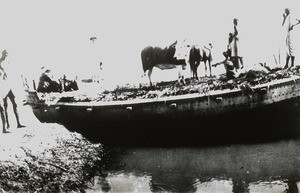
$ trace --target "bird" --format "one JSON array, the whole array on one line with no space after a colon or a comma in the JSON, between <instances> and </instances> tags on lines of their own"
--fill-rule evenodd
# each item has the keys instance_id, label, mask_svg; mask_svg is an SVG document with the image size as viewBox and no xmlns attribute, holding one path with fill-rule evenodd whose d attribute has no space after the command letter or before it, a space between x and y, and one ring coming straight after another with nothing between
<instances>
[{"instance_id":1,"label":"bird","mask_svg":"<svg viewBox=\"0 0 300 193\"><path fill-rule=\"evenodd\" d=\"M96 37L91 37L90 39L94 44L94 41L98 38Z\"/></svg>"}]
</instances>

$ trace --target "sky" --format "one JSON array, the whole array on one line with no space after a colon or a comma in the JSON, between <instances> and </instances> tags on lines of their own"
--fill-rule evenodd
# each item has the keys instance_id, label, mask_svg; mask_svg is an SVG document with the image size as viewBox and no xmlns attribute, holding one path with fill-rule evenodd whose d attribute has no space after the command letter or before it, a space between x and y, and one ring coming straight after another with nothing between
<instances>
[{"instance_id":1,"label":"sky","mask_svg":"<svg viewBox=\"0 0 300 193\"><path fill-rule=\"evenodd\" d=\"M6 49L9 54L7 61L7 65L15 75L22 74L30 77L41 72L41 67L45 66L60 74L66 74L71 77L77 75L81 77L87 77L92 74L100 75L104 80L104 84L118 84L144 82L149 80L140 77L143 73L140 54L142 49L147 46L156 46L165 47L178 40L188 39L192 44L204 45L208 43L213 43L213 63L220 62L223 58L222 53L226 48L228 40L228 34L233 31L233 18L239 18L239 53L244 59L246 66L250 68L261 61L274 66L273 54L278 58L280 51L282 63L284 58L284 45L285 31L281 27L283 10L290 7L292 15L300 19L300 14L296 1L283 1L235 0L219 1L215 0L209 1L198 0L176 1L166 0L162 1L156 0L149 1L141 0L117 0L103 1L55 0L47 1L35 0L19 1L15 0L7 1L0 0L2 8L0 15L2 19L0 35L0 50ZM177 70L164 70L154 69L152 77L153 81L177 78ZM300 38L295 36L300 33L300 27L294 30L294 44L300 44ZM213 69L213 75L222 72L223 67ZM204 68L202 64L199 68L200 75L204 75ZM103 64L103 71L99 71L100 60ZM89 37L97 37L93 44ZM191 76L188 69L185 76Z\"/></svg>"}]
</instances>

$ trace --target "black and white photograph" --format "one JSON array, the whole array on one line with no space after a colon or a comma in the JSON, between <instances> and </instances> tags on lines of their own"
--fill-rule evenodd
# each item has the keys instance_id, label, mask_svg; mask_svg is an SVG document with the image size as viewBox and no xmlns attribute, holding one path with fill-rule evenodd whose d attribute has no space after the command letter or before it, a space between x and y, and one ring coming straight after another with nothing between
<instances>
[{"instance_id":1,"label":"black and white photograph","mask_svg":"<svg viewBox=\"0 0 300 193\"><path fill-rule=\"evenodd\" d=\"M215 0L210 1L198 0L110 0L62 0L42 1L38 0L12 1L1 0L0 60L0 114L2 130L0 134L0 193L22 192L27 193L61 192L86 193L174 192L221 193L300 193L300 3L295 0L261 1Z\"/></svg>"}]
</instances>

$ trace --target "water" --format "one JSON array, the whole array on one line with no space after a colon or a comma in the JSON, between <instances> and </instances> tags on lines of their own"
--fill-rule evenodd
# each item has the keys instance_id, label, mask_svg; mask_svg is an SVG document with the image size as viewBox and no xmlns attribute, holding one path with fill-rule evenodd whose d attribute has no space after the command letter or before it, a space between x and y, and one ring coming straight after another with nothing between
<instances>
[{"instance_id":1,"label":"water","mask_svg":"<svg viewBox=\"0 0 300 193\"><path fill-rule=\"evenodd\" d=\"M141 148L137 147L125 148L118 147L110 149L112 157L105 181L106 185L106 190L110 192L183 192L232 192L236 193L245 192L297 192L300 188L300 140L294 139L269 143L255 144L248 145L238 144L210 147L145 147Z\"/></svg>"},{"instance_id":2,"label":"water","mask_svg":"<svg viewBox=\"0 0 300 193\"><path fill-rule=\"evenodd\" d=\"M192 146L180 140L176 141L177 145L168 145L168 138L165 138L165 145L141 145L108 147L110 159L106 174L101 180L100 190L110 192L192 192L215 193L227 192L240 193L295 193L300 192L300 117L296 110L289 114L285 113L272 119L277 119L278 124L275 124L276 120L260 122L249 117L247 122L241 122L236 129L226 133L230 127L222 127L217 131L224 131L220 134L215 133L212 129L213 134L209 136L204 133L192 134L188 136L193 138ZM186 132L183 128L177 133L178 139L186 137ZM204 126L206 131L211 130L208 124ZM129 139L124 135L123 140ZM252 121L258 124L249 124ZM251 125L257 125L254 129ZM247 124L251 127L246 129ZM284 112L282 107L280 112ZM272 117L274 113L269 115Z\"/></svg>"},{"instance_id":3,"label":"water","mask_svg":"<svg viewBox=\"0 0 300 193\"><path fill-rule=\"evenodd\" d=\"M141 144L136 135L129 138L125 133L122 139L131 143L137 141L134 145L120 145L104 144L107 150L109 157L108 165L102 176L98 180L98 182L91 191L102 192L190 192L213 193L229 192L238 193L295 193L300 192L300 119L293 117L287 121L278 117L280 124L276 128L273 124L268 130L265 124L258 123L256 128L245 132L230 132L226 134L227 127L224 128L224 133L218 135L214 134L209 136L204 133L192 134L185 136L187 132L171 133L177 136L170 145L169 138L163 136L149 145L145 140ZM189 136L193 140L191 144L176 139L184 138L187 139ZM246 129L245 124L237 126L243 131ZM114 135L107 140L116 141L112 139ZM173 145L175 140L177 145ZM121 139L117 138L117 142ZM160 139L160 143L156 144Z\"/></svg>"},{"instance_id":4,"label":"water","mask_svg":"<svg viewBox=\"0 0 300 193\"><path fill-rule=\"evenodd\" d=\"M149 145L146 141L142 141L134 135L129 136L126 132L121 133L117 139L113 139L117 133L111 132L111 138L106 138L107 141L116 141L120 143L120 139L131 142L135 141L134 145L119 145L115 146L104 144L110 157L107 167L102 176L98 178L98 182L90 192L196 192L210 193L225 192L241 193L245 192L258 193L293 193L300 192L300 119L296 119L300 116L295 110L294 116L288 115L281 108L282 117L272 117L282 124L276 126L265 120L263 124L250 116L244 124L235 124L239 127L233 129L229 127L221 127L217 130L211 130L210 125L200 125L206 132L200 132L194 129L195 133L188 133L184 128L174 131L171 136L177 135L169 145L170 139L167 132L165 136L156 129L152 137L162 136ZM192 145L176 139L190 139L193 138ZM248 123L258 121L255 128ZM151 132L146 134L140 131L148 139ZM103 134L101 130L96 137L97 139ZM154 144L160 140L159 146ZM199 124L194 126L198 128ZM248 124L249 128L245 129Z\"/></svg>"}]
</instances>

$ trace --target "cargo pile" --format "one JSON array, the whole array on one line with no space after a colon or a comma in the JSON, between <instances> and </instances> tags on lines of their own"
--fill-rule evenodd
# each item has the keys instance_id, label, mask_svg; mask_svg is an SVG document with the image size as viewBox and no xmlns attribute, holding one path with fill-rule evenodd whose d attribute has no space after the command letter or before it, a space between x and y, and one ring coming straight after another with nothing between
<instances>
[{"instance_id":1,"label":"cargo pile","mask_svg":"<svg viewBox=\"0 0 300 193\"><path fill-rule=\"evenodd\" d=\"M176 81L160 82L153 86L146 84L132 85L128 84L124 86L118 86L112 91L105 90L96 94L82 93L79 91L73 92L40 94L40 98L45 101L60 102L84 102L99 101L103 102L114 101L120 101L138 99L151 99L196 93L202 94L214 90L237 89L242 89L245 87L249 87L269 82L276 80L290 77L293 75L300 75L298 66L297 68L287 70L277 69L273 71L250 70L245 73L241 73L237 78L230 80L227 79L225 74L222 74L218 77L203 77L198 80L189 78L185 79L185 84Z\"/></svg>"}]
</instances>

